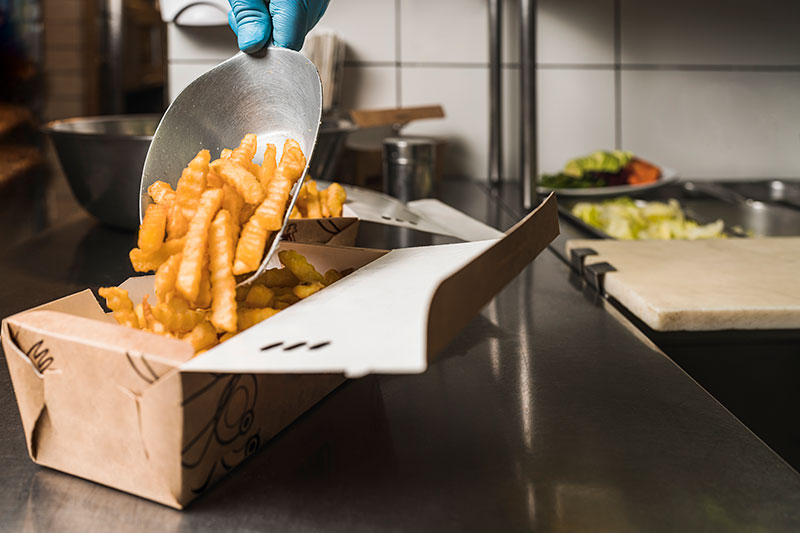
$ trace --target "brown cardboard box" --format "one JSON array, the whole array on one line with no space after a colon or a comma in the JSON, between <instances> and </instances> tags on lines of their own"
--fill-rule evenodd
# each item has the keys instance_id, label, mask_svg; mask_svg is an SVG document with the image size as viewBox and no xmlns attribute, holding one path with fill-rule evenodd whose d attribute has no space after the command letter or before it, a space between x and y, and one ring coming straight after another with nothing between
<instances>
[{"instance_id":1,"label":"brown cardboard box","mask_svg":"<svg viewBox=\"0 0 800 533\"><path fill-rule=\"evenodd\" d=\"M348 277L194 359L188 343L118 326L87 290L3 320L2 341L22 420L29 454L35 462L180 509L187 504L346 379L373 372L419 373L491 298L537 256L558 233L555 199L551 198L498 240L388 251L284 243L280 246L302 250L316 267L361 267ZM126 281L133 295L151 283L149 276ZM397 335L397 342L387 343L386 335Z\"/></svg>"}]
</instances>

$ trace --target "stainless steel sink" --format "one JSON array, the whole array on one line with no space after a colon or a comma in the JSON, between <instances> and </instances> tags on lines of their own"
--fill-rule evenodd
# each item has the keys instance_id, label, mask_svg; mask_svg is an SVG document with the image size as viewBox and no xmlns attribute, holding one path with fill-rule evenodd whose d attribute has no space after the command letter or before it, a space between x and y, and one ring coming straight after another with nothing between
<instances>
[{"instance_id":1,"label":"stainless steel sink","mask_svg":"<svg viewBox=\"0 0 800 533\"><path fill-rule=\"evenodd\" d=\"M700 223L709 223L721 218L725 222L726 231L732 236L749 237L800 236L800 182L770 180L758 182L684 182L657 189L637 198L650 201L664 201L671 198L678 199L688 216ZM569 212L578 200L571 198L559 198L559 209L572 218ZM578 221L586 229L593 234L601 236L600 232Z\"/></svg>"}]
</instances>

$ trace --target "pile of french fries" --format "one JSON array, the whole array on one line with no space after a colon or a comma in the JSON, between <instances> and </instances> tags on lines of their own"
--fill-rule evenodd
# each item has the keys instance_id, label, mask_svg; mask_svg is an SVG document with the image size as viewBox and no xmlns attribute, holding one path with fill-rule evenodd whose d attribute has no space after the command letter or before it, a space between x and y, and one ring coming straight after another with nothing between
<instances>
[{"instance_id":1,"label":"pile of french fries","mask_svg":"<svg viewBox=\"0 0 800 533\"><path fill-rule=\"evenodd\" d=\"M278 253L283 268L266 270L252 285L236 289L236 276L250 274L260 266L269 237L281 227L292 187L302 175L307 161L298 143L291 139L286 141L280 161L276 161L276 146L267 145L262 166L252 162L256 152L256 136L248 133L235 150L223 150L219 159L211 161L209 150L201 150L184 170L175 190L165 182L157 181L147 189L154 203L147 208L140 227L137 247L130 252L131 263L137 272L155 272L154 291L157 302L151 305L146 297L135 307L126 290L117 287L101 288L99 292L119 324L186 340L200 353L271 316L342 278L343 274L332 269L322 275L298 253L286 250ZM303 198L304 216L324 215L339 216L346 198L343 189L337 183L320 193L314 183Z\"/></svg>"},{"instance_id":2,"label":"pile of french fries","mask_svg":"<svg viewBox=\"0 0 800 533\"><path fill-rule=\"evenodd\" d=\"M296 203L289 218L296 219L306 219L338 217L342 215L342 207L346 198L346 193L343 187L337 183L332 183L327 189L319 190L316 182L312 180L307 180L302 186Z\"/></svg>"}]
</instances>

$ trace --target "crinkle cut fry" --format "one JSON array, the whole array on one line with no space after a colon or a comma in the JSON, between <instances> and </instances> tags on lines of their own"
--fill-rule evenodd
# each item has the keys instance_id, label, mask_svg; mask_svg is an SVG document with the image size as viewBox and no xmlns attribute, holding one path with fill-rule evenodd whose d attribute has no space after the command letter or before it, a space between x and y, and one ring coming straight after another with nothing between
<instances>
[{"instance_id":1,"label":"crinkle cut fry","mask_svg":"<svg viewBox=\"0 0 800 533\"><path fill-rule=\"evenodd\" d=\"M275 176L270 182L267 188L267 196L250 219L243 228L236 249L236 254L233 271L235 275L245 274L256 270L260 264L270 232L279 230L282 226L283 218L292 187L297 180L301 177L306 165L306 160L296 141L290 139L286 141L283 155Z\"/></svg>"},{"instance_id":2,"label":"crinkle cut fry","mask_svg":"<svg viewBox=\"0 0 800 533\"><path fill-rule=\"evenodd\" d=\"M208 150L201 150L184 170L176 188L176 201L171 210L168 222L168 233L171 238L183 237L188 229L189 223L193 216L200 198L207 185L206 179L209 169L210 154Z\"/></svg>"},{"instance_id":3,"label":"crinkle cut fry","mask_svg":"<svg viewBox=\"0 0 800 533\"><path fill-rule=\"evenodd\" d=\"M117 287L105 287L98 290L99 295L105 299L108 307L113 313L115 320L122 325L135 328L139 328L139 322L135 312L133 304L129 296L128 291Z\"/></svg>"},{"instance_id":4,"label":"crinkle cut fry","mask_svg":"<svg viewBox=\"0 0 800 533\"><path fill-rule=\"evenodd\" d=\"M144 253L151 254L156 252L163 245L166 230L168 207L155 203L148 206L139 228L138 241L138 246Z\"/></svg>"},{"instance_id":5,"label":"crinkle cut fry","mask_svg":"<svg viewBox=\"0 0 800 533\"><path fill-rule=\"evenodd\" d=\"M233 163L232 158L224 159L218 159L211 163L212 170L236 190L243 197L245 201L251 204L257 204L263 201L265 194L263 189L257 179L247 168Z\"/></svg>"},{"instance_id":6,"label":"crinkle cut fry","mask_svg":"<svg viewBox=\"0 0 800 533\"><path fill-rule=\"evenodd\" d=\"M208 233L212 221L221 205L223 194L222 189L208 189L202 195L194 217L191 221L187 234L175 288L185 299L191 302L196 300L198 296L205 254L207 253Z\"/></svg>"},{"instance_id":7,"label":"crinkle cut fry","mask_svg":"<svg viewBox=\"0 0 800 533\"><path fill-rule=\"evenodd\" d=\"M236 284L232 270L233 256L233 239L231 221L231 215L226 209L220 209L211 225L209 233L209 251L212 293L212 306L211 322L219 330L234 333L237 329L237 319Z\"/></svg>"}]
</instances>

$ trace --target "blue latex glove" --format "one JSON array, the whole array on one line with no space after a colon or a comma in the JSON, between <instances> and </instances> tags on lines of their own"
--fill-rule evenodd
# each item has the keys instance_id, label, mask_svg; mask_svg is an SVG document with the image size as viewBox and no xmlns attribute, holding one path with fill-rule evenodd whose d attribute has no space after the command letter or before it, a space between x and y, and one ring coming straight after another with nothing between
<instances>
[{"instance_id":1,"label":"blue latex glove","mask_svg":"<svg viewBox=\"0 0 800 533\"><path fill-rule=\"evenodd\" d=\"M246 53L256 52L265 46L270 38L276 46L299 50L302 46L306 35L320 19L326 10L329 0L229 0L232 9L228 15L229 25L237 35L239 48Z\"/></svg>"}]
</instances>

